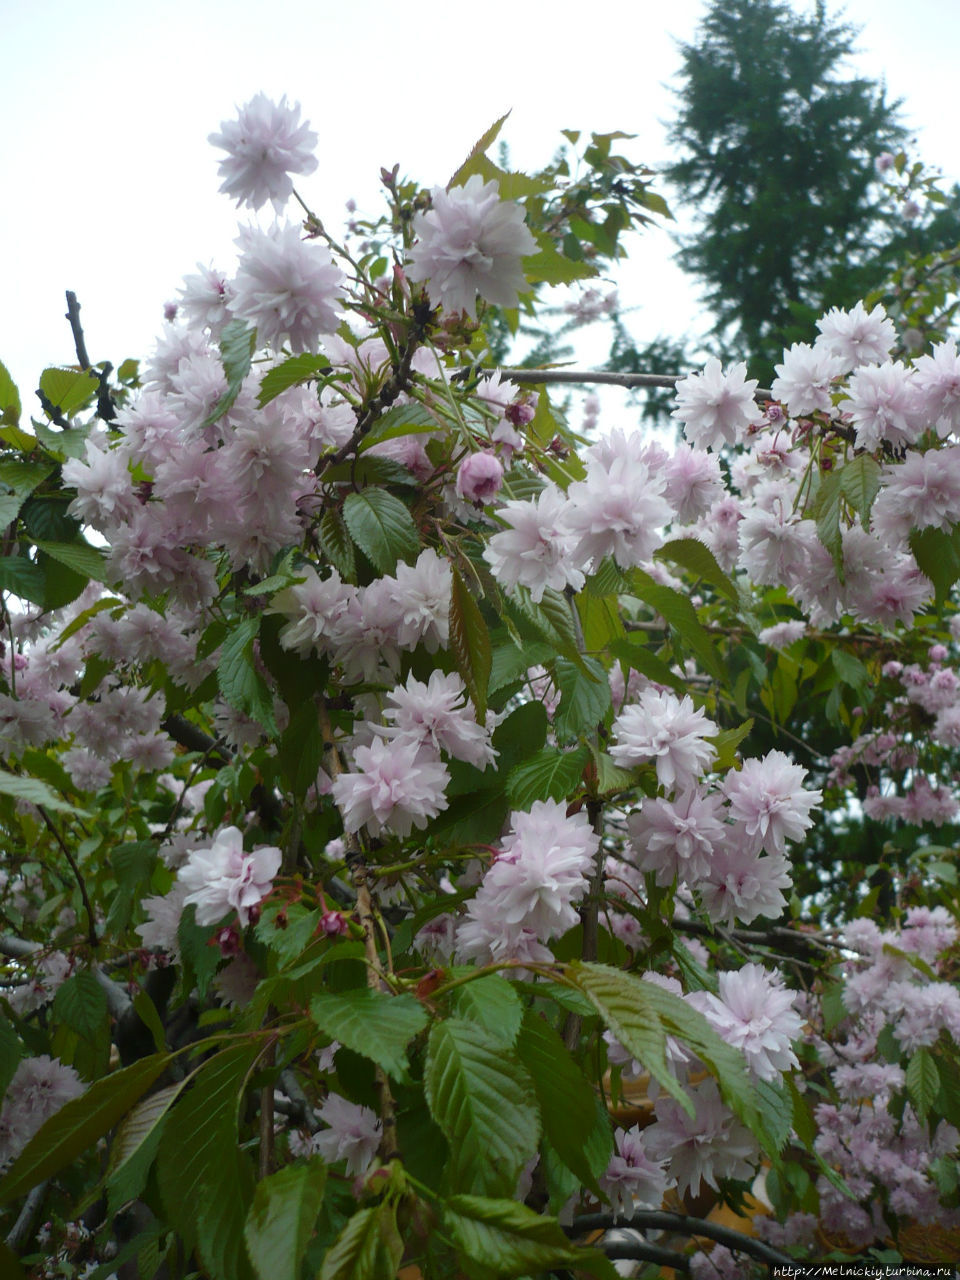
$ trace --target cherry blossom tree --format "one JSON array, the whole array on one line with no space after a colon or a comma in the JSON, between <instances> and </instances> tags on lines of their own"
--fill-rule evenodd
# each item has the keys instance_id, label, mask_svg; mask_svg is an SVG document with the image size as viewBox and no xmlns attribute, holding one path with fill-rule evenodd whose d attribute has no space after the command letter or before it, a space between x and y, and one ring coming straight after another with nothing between
<instances>
[{"instance_id":1,"label":"cherry blossom tree","mask_svg":"<svg viewBox=\"0 0 960 1280\"><path fill-rule=\"evenodd\" d=\"M646 171L612 150L618 135L592 136L579 158L530 175L500 169L486 156L503 122L491 127L447 184L425 188L383 169L386 211L334 236L292 183L314 172L316 139L296 107L257 96L215 134L223 191L255 214L269 202L282 223L241 228L236 267L188 274L149 359L91 366L72 295L78 366L44 370L34 419L1 365L0 824L4 837L0 1009L0 1259L11 1276L205 1276L212 1280L616 1274L613 1264L732 1276L809 1257L942 1260L960 1239L956 837L960 708L958 359L953 339L894 360L897 325L869 299L827 312L815 343L787 350L769 391L716 359L674 382L674 446L618 422L572 431L554 388L589 371L496 368L490 345L554 304L548 290L613 271L626 234L659 208ZM875 836L876 865L850 857L853 828Z\"/></svg>"}]
</instances>

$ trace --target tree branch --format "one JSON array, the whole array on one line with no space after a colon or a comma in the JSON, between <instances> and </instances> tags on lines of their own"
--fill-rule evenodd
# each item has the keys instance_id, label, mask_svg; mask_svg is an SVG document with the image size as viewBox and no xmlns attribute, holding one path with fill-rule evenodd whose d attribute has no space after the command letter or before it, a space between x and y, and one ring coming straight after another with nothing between
<instances>
[{"instance_id":1,"label":"tree branch","mask_svg":"<svg viewBox=\"0 0 960 1280\"><path fill-rule=\"evenodd\" d=\"M79 315L80 307L75 291L66 290L67 309L66 316L72 330L78 362L83 371L92 368L87 352L84 335Z\"/></svg>"},{"instance_id":2,"label":"tree branch","mask_svg":"<svg viewBox=\"0 0 960 1280\"><path fill-rule=\"evenodd\" d=\"M559 369L542 369L502 368L500 372L504 378L521 385L558 384L585 385L612 385L630 389L645 388L671 388L688 374L645 374ZM756 400L774 399L771 389L758 387L754 394Z\"/></svg>"},{"instance_id":3,"label":"tree branch","mask_svg":"<svg viewBox=\"0 0 960 1280\"><path fill-rule=\"evenodd\" d=\"M84 908L87 916L88 926L87 936L91 947L94 951L99 944L94 913L84 880L78 865L65 841L42 805L36 805L38 810L45 824L55 839L68 862L79 887Z\"/></svg>"},{"instance_id":4,"label":"tree branch","mask_svg":"<svg viewBox=\"0 0 960 1280\"><path fill-rule=\"evenodd\" d=\"M17 1218L5 1241L6 1246L15 1253L30 1239L36 1224L49 1183L48 1178L36 1186L29 1192Z\"/></svg>"},{"instance_id":5,"label":"tree branch","mask_svg":"<svg viewBox=\"0 0 960 1280\"><path fill-rule=\"evenodd\" d=\"M569 1235L581 1235L590 1231L610 1229L617 1226L644 1231L648 1229L670 1231L687 1236L702 1236L764 1262L781 1266L795 1265L795 1260L761 1241L710 1221L668 1211L656 1210L638 1210L628 1219L619 1222L611 1213L586 1214L575 1219L571 1226L564 1228Z\"/></svg>"}]
</instances>

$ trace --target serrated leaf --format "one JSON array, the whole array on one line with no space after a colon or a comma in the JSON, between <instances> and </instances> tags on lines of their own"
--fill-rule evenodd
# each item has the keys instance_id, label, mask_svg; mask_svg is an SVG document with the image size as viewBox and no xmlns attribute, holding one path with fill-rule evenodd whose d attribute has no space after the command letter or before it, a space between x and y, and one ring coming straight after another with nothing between
<instances>
[{"instance_id":1,"label":"serrated leaf","mask_svg":"<svg viewBox=\"0 0 960 1280\"><path fill-rule=\"evenodd\" d=\"M590 757L589 748L584 745L566 752L547 746L509 771L506 784L508 799L514 808L527 811L535 801L550 799L558 801L570 799L581 781L584 769Z\"/></svg>"},{"instance_id":2,"label":"serrated leaf","mask_svg":"<svg viewBox=\"0 0 960 1280\"><path fill-rule=\"evenodd\" d=\"M688 537L670 540L654 552L654 559L663 560L678 565L710 583L735 604L739 604L739 597L735 585L721 567L710 549L697 538Z\"/></svg>"},{"instance_id":3,"label":"serrated leaf","mask_svg":"<svg viewBox=\"0 0 960 1280\"><path fill-rule=\"evenodd\" d=\"M322 378L332 370L329 361L325 356L308 353L303 353L287 359L265 373L260 383L258 394L258 403L261 408L291 387L316 378Z\"/></svg>"},{"instance_id":4,"label":"serrated leaf","mask_svg":"<svg viewBox=\"0 0 960 1280\"><path fill-rule=\"evenodd\" d=\"M83 371L69 368L52 367L44 370L40 377L39 386L49 401L64 417L69 418L94 399L99 389L99 380L92 370Z\"/></svg>"},{"instance_id":5,"label":"serrated leaf","mask_svg":"<svg viewBox=\"0 0 960 1280\"><path fill-rule=\"evenodd\" d=\"M535 1093L528 1073L509 1047L498 1041L491 1043L483 1028L456 1018L436 1024L430 1034L424 1087L431 1114L450 1144L448 1179L454 1189L468 1188L483 1194L512 1194L524 1163L535 1153L541 1132Z\"/></svg>"},{"instance_id":6,"label":"serrated leaf","mask_svg":"<svg viewBox=\"0 0 960 1280\"><path fill-rule=\"evenodd\" d=\"M27 452L32 451L38 440L47 451L59 458L85 458L88 428L80 424L67 429L55 429L40 421L31 418L31 423L36 433L36 440L29 443L21 443L17 446Z\"/></svg>"},{"instance_id":7,"label":"serrated leaf","mask_svg":"<svg viewBox=\"0 0 960 1280\"><path fill-rule=\"evenodd\" d=\"M449 612L449 634L458 669L473 703L477 722L481 725L485 723L487 707L487 694L492 664L491 642L486 623L478 606L456 566L451 566L452 578Z\"/></svg>"},{"instance_id":8,"label":"serrated leaf","mask_svg":"<svg viewBox=\"0 0 960 1280\"><path fill-rule=\"evenodd\" d=\"M831 653L831 662L841 681L860 693L864 691L870 686L870 674L863 662L853 654L836 646Z\"/></svg>"},{"instance_id":9,"label":"serrated leaf","mask_svg":"<svg viewBox=\"0 0 960 1280\"><path fill-rule=\"evenodd\" d=\"M21 402L18 389L5 365L0 362L0 422L5 426L15 426L19 421L21 410Z\"/></svg>"},{"instance_id":10,"label":"serrated leaf","mask_svg":"<svg viewBox=\"0 0 960 1280\"><path fill-rule=\"evenodd\" d=\"M4 794L50 810L84 816L89 816L85 811L67 802L46 783L36 778L26 777L0 772L0 794Z\"/></svg>"},{"instance_id":11,"label":"serrated leaf","mask_svg":"<svg viewBox=\"0 0 960 1280\"><path fill-rule=\"evenodd\" d=\"M68 542L51 542L37 540L35 545L43 552L85 577L102 583L106 581L106 569L104 557L102 552L84 541Z\"/></svg>"},{"instance_id":12,"label":"serrated leaf","mask_svg":"<svg viewBox=\"0 0 960 1280\"><path fill-rule=\"evenodd\" d=\"M880 464L869 454L865 453L851 459L839 471L844 496L860 517L864 528L868 527L872 505L879 490L882 471Z\"/></svg>"},{"instance_id":13,"label":"serrated leaf","mask_svg":"<svg viewBox=\"0 0 960 1280\"><path fill-rule=\"evenodd\" d=\"M668 1067L666 1059L666 1032L646 987L652 986L630 974L598 963L575 962L568 966L568 972L576 987L587 997L617 1041L636 1058L670 1095L676 1099L691 1118L695 1115L693 1103Z\"/></svg>"},{"instance_id":14,"label":"serrated leaf","mask_svg":"<svg viewBox=\"0 0 960 1280\"><path fill-rule=\"evenodd\" d=\"M840 471L831 471L821 475L817 491L808 514L815 519L818 536L823 546L830 552L842 581L842 543L840 527L840 519L843 490L842 475Z\"/></svg>"},{"instance_id":15,"label":"serrated leaf","mask_svg":"<svg viewBox=\"0 0 960 1280\"><path fill-rule=\"evenodd\" d=\"M225 415L235 402L245 379L250 370L256 337L256 330L248 326L244 320L235 319L228 322L221 333L220 342L221 361L227 381L227 390L201 425L205 427L213 424Z\"/></svg>"},{"instance_id":16,"label":"serrated leaf","mask_svg":"<svg viewBox=\"0 0 960 1280\"><path fill-rule=\"evenodd\" d=\"M617 1274L608 1259L598 1250L578 1247L570 1242L556 1219L536 1212L513 1200L488 1198L478 1195L455 1195L448 1200L442 1210L445 1227L466 1259L485 1268L494 1275L502 1278L541 1275L561 1270L588 1271L607 1280Z\"/></svg>"},{"instance_id":17,"label":"serrated leaf","mask_svg":"<svg viewBox=\"0 0 960 1280\"><path fill-rule=\"evenodd\" d=\"M244 1237L255 1271L261 1280L299 1280L301 1263L321 1209L326 1181L326 1167L317 1159L307 1164L288 1166L268 1176L258 1183L244 1228Z\"/></svg>"},{"instance_id":18,"label":"serrated leaf","mask_svg":"<svg viewBox=\"0 0 960 1280\"><path fill-rule=\"evenodd\" d=\"M242 619L230 629L223 642L217 669L218 685L223 696L230 705L254 719L271 734L276 734L277 729L273 708L273 698L265 681L256 667L253 654L253 642L259 631L259 617Z\"/></svg>"},{"instance_id":19,"label":"serrated leaf","mask_svg":"<svg viewBox=\"0 0 960 1280\"><path fill-rule=\"evenodd\" d=\"M935 1104L940 1087L940 1073L934 1056L925 1048L921 1047L914 1052L907 1065L906 1072L906 1083L908 1092L915 1109L921 1120L925 1121L930 1110Z\"/></svg>"},{"instance_id":20,"label":"serrated leaf","mask_svg":"<svg viewBox=\"0 0 960 1280\"><path fill-rule=\"evenodd\" d=\"M169 1054L148 1057L94 1083L79 1097L70 1101L48 1119L27 1145L0 1183L0 1203L5 1203L22 1195L38 1183L54 1175L71 1163L90 1146L117 1124L172 1060Z\"/></svg>"},{"instance_id":21,"label":"serrated leaf","mask_svg":"<svg viewBox=\"0 0 960 1280\"><path fill-rule=\"evenodd\" d=\"M509 109L489 127L473 145L465 160L457 169L447 184L447 190L456 185L460 185L468 179L475 170L470 168L472 162L484 154L496 139L510 114Z\"/></svg>"},{"instance_id":22,"label":"serrated leaf","mask_svg":"<svg viewBox=\"0 0 960 1280\"><path fill-rule=\"evenodd\" d=\"M597 1179L606 1169L613 1151L613 1139L609 1119L602 1109L598 1112L595 1092L570 1054L556 1030L537 1014L528 1009L517 1042L517 1053L530 1075L538 1098L545 1136L560 1158L582 1183L600 1195Z\"/></svg>"},{"instance_id":23,"label":"serrated leaf","mask_svg":"<svg viewBox=\"0 0 960 1280\"><path fill-rule=\"evenodd\" d=\"M523 1018L523 1008L516 992L510 982L494 973L457 986L450 994L450 1005L459 1018L475 1023L510 1046L515 1043ZM455 977L457 971L453 971L450 977Z\"/></svg>"},{"instance_id":24,"label":"serrated leaf","mask_svg":"<svg viewBox=\"0 0 960 1280\"><path fill-rule=\"evenodd\" d=\"M379 1238L379 1208L363 1208L354 1213L324 1256L319 1280L375 1280Z\"/></svg>"},{"instance_id":25,"label":"serrated leaf","mask_svg":"<svg viewBox=\"0 0 960 1280\"><path fill-rule=\"evenodd\" d=\"M352 539L381 574L393 574L399 559L410 562L417 558L420 545L416 527L406 506L392 494L382 489L369 488L348 495L344 502L343 515Z\"/></svg>"},{"instance_id":26,"label":"serrated leaf","mask_svg":"<svg viewBox=\"0 0 960 1280\"><path fill-rule=\"evenodd\" d=\"M399 1080L408 1079L406 1044L428 1024L428 1015L422 1004L412 995L403 994L394 996L367 987L338 993L320 993L310 1003L310 1014L317 1027L353 1051L373 1061L388 1074Z\"/></svg>"},{"instance_id":27,"label":"serrated leaf","mask_svg":"<svg viewBox=\"0 0 960 1280\"><path fill-rule=\"evenodd\" d=\"M558 741L570 741L584 734L594 735L612 705L610 686L604 668L596 659L583 658L583 668L560 658L556 665L556 683L561 695L560 702L553 721Z\"/></svg>"},{"instance_id":28,"label":"serrated leaf","mask_svg":"<svg viewBox=\"0 0 960 1280\"><path fill-rule=\"evenodd\" d=\"M52 1008L53 1014L80 1036L91 1039L96 1035L108 1013L107 996L90 969L82 969L66 980L58 989L55 995Z\"/></svg>"},{"instance_id":29,"label":"serrated leaf","mask_svg":"<svg viewBox=\"0 0 960 1280\"><path fill-rule=\"evenodd\" d=\"M576 261L558 252L552 240L548 236L542 235L537 237L540 247L537 253L522 258L522 271L529 284L546 283L551 285L568 284L581 279L591 278L598 274L598 269L584 260Z\"/></svg>"},{"instance_id":30,"label":"serrated leaf","mask_svg":"<svg viewBox=\"0 0 960 1280\"><path fill-rule=\"evenodd\" d=\"M338 509L327 509L320 520L319 533L321 546L325 554L344 579L350 580L356 576L356 564L354 550L347 527Z\"/></svg>"},{"instance_id":31,"label":"serrated leaf","mask_svg":"<svg viewBox=\"0 0 960 1280\"><path fill-rule=\"evenodd\" d=\"M707 739L714 747L716 755L712 767L713 771L718 772L727 770L735 766L737 755L737 749L750 733L755 721L751 718L735 728L723 730Z\"/></svg>"}]
</instances>

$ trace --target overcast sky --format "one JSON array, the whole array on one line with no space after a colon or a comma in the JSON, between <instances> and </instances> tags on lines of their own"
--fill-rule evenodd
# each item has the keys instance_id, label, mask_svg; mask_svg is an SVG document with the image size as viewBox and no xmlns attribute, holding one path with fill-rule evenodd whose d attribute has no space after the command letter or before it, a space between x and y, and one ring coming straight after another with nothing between
<instances>
[{"instance_id":1,"label":"overcast sky","mask_svg":"<svg viewBox=\"0 0 960 1280\"><path fill-rule=\"evenodd\" d=\"M39 367L76 359L64 313L64 289L78 292L92 360L145 356L161 326L162 306L198 261L232 268L238 211L218 192L217 157L206 136L257 91L298 101L320 140L318 171L302 185L314 209L336 228L349 197L374 210L379 166L394 164L425 184L444 183L481 131L509 107L513 111L504 134L519 168L547 162L564 127L635 132L631 156L655 167L668 159L662 122L672 113L669 85L679 61L675 43L692 39L704 0L608 0L608 4L487 0L481 5L422 0L408 6L393 0L316 0L308 5L219 0L0 0L2 26L0 238L1 353L31 410ZM960 11L941 0L849 0L844 13L862 30L858 71L886 81L892 96L904 98L906 123L919 134L919 154L956 179L955 60L960 44ZM653 232L637 243L623 300L637 306L630 325L641 341L663 331L703 330L693 289L672 265L669 233Z\"/></svg>"}]
</instances>

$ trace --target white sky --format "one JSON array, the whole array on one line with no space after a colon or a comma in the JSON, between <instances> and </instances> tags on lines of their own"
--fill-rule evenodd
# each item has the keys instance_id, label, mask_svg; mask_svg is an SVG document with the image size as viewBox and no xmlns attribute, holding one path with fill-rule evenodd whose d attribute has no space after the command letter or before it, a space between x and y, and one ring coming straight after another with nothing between
<instances>
[{"instance_id":1,"label":"white sky","mask_svg":"<svg viewBox=\"0 0 960 1280\"><path fill-rule=\"evenodd\" d=\"M76 359L64 313L64 289L78 292L91 360L146 356L161 326L161 307L199 260L231 269L238 212L217 190L218 157L205 138L257 91L296 100L320 137L319 170L302 184L308 200L332 228L339 228L348 196L370 211L377 207L379 166L400 162L401 171L426 184L445 182L478 135L508 107L514 110L504 132L517 167L537 166L551 158L564 127L636 133L630 155L654 167L668 160L662 121L672 113L669 83L679 64L674 39L692 39L703 0L607 0L607 4L489 0L480 5L424 0L405 6L393 0L315 0L309 5L223 0L0 0L0 121L0 297L0 357L19 383L26 410L38 411L32 392L42 365ZM955 149L955 64L960 45L960 5L936 0L848 0L846 17L861 27L859 71L885 81L919 137L919 154L954 178L960 175ZM636 242L621 300L638 308L629 321L637 338L705 328L691 285L672 265L669 235L653 231Z\"/></svg>"}]
</instances>

